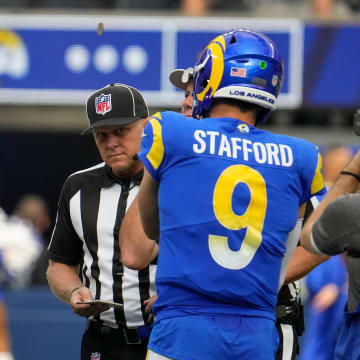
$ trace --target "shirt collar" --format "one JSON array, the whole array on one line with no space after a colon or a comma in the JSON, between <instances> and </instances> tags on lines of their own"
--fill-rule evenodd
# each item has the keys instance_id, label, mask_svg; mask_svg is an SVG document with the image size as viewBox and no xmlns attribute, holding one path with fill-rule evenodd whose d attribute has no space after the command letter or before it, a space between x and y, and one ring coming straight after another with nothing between
<instances>
[{"instance_id":1,"label":"shirt collar","mask_svg":"<svg viewBox=\"0 0 360 360\"><path fill-rule=\"evenodd\" d=\"M126 179L118 177L113 173L111 167L109 167L106 163L105 165L105 169L101 185L102 188L106 188L111 187L114 183L118 183L119 185L124 186L132 184L133 186L138 185L140 185L143 175L143 171L142 171L132 179Z\"/></svg>"}]
</instances>

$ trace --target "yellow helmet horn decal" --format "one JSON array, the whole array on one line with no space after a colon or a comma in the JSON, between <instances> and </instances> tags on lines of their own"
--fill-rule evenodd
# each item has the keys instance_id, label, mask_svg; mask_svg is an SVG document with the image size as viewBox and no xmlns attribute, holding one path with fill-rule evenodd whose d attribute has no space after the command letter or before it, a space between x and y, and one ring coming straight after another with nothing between
<instances>
[{"instance_id":1,"label":"yellow helmet horn decal","mask_svg":"<svg viewBox=\"0 0 360 360\"><path fill-rule=\"evenodd\" d=\"M210 42L208 46L213 43L216 43L217 42L221 44L223 48L224 53L225 52L226 46L225 39L223 35L221 35L217 37Z\"/></svg>"},{"instance_id":2,"label":"yellow helmet horn decal","mask_svg":"<svg viewBox=\"0 0 360 360\"><path fill-rule=\"evenodd\" d=\"M211 87L211 92L210 97L212 97L220 84L223 75L224 67L224 59L225 45L226 47L224 36L218 36L208 45L206 49L210 50L212 57L212 64L210 77L207 85L201 93L197 94L197 97L201 102Z\"/></svg>"}]
</instances>

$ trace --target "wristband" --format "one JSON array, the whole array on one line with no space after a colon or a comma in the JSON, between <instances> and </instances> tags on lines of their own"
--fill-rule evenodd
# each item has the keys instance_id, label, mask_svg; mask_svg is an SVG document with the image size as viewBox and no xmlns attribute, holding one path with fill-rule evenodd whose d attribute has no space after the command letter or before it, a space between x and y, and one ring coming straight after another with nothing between
<instances>
[{"instance_id":1,"label":"wristband","mask_svg":"<svg viewBox=\"0 0 360 360\"><path fill-rule=\"evenodd\" d=\"M351 176L358 180L360 183L360 176L352 172L346 171L341 171L340 174L347 175Z\"/></svg>"}]
</instances>

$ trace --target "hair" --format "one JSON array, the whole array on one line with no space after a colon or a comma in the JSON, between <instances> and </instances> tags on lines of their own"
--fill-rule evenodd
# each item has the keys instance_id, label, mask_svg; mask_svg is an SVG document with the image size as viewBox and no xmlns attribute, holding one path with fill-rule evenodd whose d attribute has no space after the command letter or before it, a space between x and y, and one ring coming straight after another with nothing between
<instances>
[{"instance_id":1,"label":"hair","mask_svg":"<svg viewBox=\"0 0 360 360\"><path fill-rule=\"evenodd\" d=\"M241 111L244 112L252 111L256 112L256 113L262 109L263 108L258 105L253 103L231 98L214 98L210 108L217 105L218 104L224 104L235 107Z\"/></svg>"},{"instance_id":2,"label":"hair","mask_svg":"<svg viewBox=\"0 0 360 360\"><path fill-rule=\"evenodd\" d=\"M256 126L258 122L262 120L265 115L268 111L268 110L256 104L249 102L241 100L229 98L214 98L214 99L208 111L207 112L205 117L208 117L210 112L213 107L219 104L223 104L235 107L236 108L242 112L247 112L252 111L254 112L256 121L255 120L255 124Z\"/></svg>"}]
</instances>

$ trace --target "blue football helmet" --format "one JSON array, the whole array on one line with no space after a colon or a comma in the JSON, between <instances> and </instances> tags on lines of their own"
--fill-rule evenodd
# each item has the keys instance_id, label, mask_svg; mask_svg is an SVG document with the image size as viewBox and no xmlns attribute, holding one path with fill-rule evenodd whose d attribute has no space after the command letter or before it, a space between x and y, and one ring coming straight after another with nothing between
<instances>
[{"instance_id":1,"label":"blue football helmet","mask_svg":"<svg viewBox=\"0 0 360 360\"><path fill-rule=\"evenodd\" d=\"M214 98L230 98L253 103L265 108L257 122L264 122L270 114L276 107L276 102L283 83L284 69L282 59L273 41L263 34L243 29L237 29L219 36L212 40L204 50L199 61L194 69L194 94L193 117L200 118L206 116Z\"/></svg>"}]
</instances>

